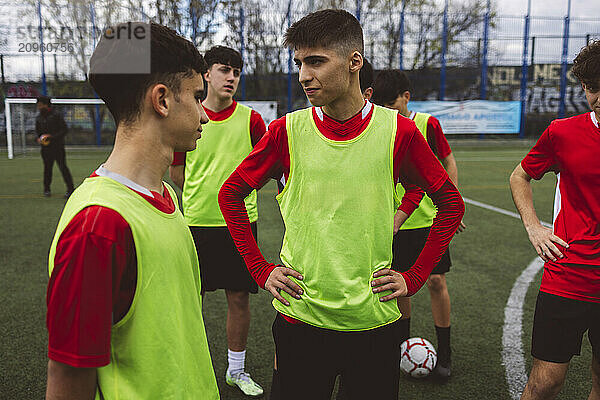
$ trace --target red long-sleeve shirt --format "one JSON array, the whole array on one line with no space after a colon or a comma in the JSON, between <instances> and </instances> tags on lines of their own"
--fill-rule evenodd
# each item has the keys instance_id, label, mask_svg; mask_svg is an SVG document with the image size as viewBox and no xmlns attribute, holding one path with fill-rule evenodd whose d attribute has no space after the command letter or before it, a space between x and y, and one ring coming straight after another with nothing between
<instances>
[{"instance_id":1,"label":"red long-sleeve shirt","mask_svg":"<svg viewBox=\"0 0 600 400\"><path fill-rule=\"evenodd\" d=\"M445 251L464 213L464 204L458 191L449 179L447 174L412 121L398 114L398 127L394 146L393 179L402 183L405 187L412 188L416 185L424 189L436 204L438 212L430 233L429 239L413 268L402 274L407 284L409 296L416 293L423 284ZM219 203L231 234L251 274L260 286L264 288L265 282L276 265L266 261L260 252L251 232L243 200L252 190L261 188L270 178L279 179L283 176L287 181L290 163L285 117L272 122L268 131L250 154L223 185L219 194ZM373 115L367 102L364 109L348 120L340 122L326 115L319 109L313 107L313 117L320 132L329 139L340 141L350 140L364 131ZM421 197L417 192L418 200L411 206L416 207Z\"/></svg>"},{"instance_id":2,"label":"red long-sleeve shirt","mask_svg":"<svg viewBox=\"0 0 600 400\"><path fill-rule=\"evenodd\" d=\"M48 355L50 359L75 367L102 367L110 362L110 341L112 325L121 320L130 309L135 293L137 278L137 264L135 244L130 226L118 212L102 206L89 206L80 211L68 224L62 233L57 244L54 266L47 288L47 301ZM171 214L175 209L174 201L164 187L163 193L153 192L149 195L130 187L159 211ZM91 176L92 180L97 176L95 172Z\"/></svg>"}]
</instances>

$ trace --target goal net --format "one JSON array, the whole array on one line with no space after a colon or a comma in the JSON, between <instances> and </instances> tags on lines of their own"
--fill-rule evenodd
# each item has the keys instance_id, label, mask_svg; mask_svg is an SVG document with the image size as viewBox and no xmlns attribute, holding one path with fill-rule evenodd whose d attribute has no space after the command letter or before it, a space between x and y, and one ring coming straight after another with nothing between
<instances>
[{"instance_id":1,"label":"goal net","mask_svg":"<svg viewBox=\"0 0 600 400\"><path fill-rule=\"evenodd\" d=\"M110 145L114 142L115 124L103 101L99 99L89 99L51 99L52 106L65 120L68 130L65 140L66 145ZM6 145L9 159L39 148L36 140L35 121L38 113L35 98L5 98L4 107L5 144L0 139L0 145Z\"/></svg>"},{"instance_id":2,"label":"goal net","mask_svg":"<svg viewBox=\"0 0 600 400\"><path fill-rule=\"evenodd\" d=\"M51 99L52 106L65 120L68 130L65 140L66 145L113 145L116 127L109 110L101 99ZM0 135L0 146L6 146L8 150L8 158L11 159L17 156L40 148L36 141L35 121L38 113L35 98L5 98L4 126L6 135ZM240 103L247 105L260 113L267 126L273 120L277 118L277 101L241 101Z\"/></svg>"}]
</instances>

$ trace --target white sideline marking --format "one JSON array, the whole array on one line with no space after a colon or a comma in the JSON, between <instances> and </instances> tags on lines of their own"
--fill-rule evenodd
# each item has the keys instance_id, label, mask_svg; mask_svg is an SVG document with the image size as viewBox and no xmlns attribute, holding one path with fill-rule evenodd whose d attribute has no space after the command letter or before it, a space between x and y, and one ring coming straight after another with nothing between
<instances>
[{"instance_id":1,"label":"white sideline marking","mask_svg":"<svg viewBox=\"0 0 600 400\"><path fill-rule=\"evenodd\" d=\"M535 277L542 267L544 263L541 258L536 257L518 277L513 286L504 311L504 320L502 342L503 347L502 354L502 360L505 370L505 374L511 399L516 400L520 399L522 393L528 380L528 376L525 369L525 362L522 341L522 329L523 307L528 288ZM520 219L520 214L463 197L464 202L505 215ZM552 224L546 222L540 221L542 225L547 227L552 228Z\"/></svg>"},{"instance_id":2,"label":"white sideline marking","mask_svg":"<svg viewBox=\"0 0 600 400\"><path fill-rule=\"evenodd\" d=\"M521 219L520 215L518 213L499 208L491 205L474 200L463 197L464 202L470 204L486 209L497 212L504 215L510 216L514 218ZM550 228L552 228L552 224L542 221L540 221L543 226Z\"/></svg>"},{"instance_id":3,"label":"white sideline marking","mask_svg":"<svg viewBox=\"0 0 600 400\"><path fill-rule=\"evenodd\" d=\"M541 258L536 257L527 267L516 280L513 286L504 311L504 320L502 342L503 347L502 354L502 362L504 366L506 379L508 386L510 397L515 400L519 399L529 378L525 369L525 362L522 341L522 329L523 307L528 288L535 277L542 267L544 263Z\"/></svg>"}]
</instances>

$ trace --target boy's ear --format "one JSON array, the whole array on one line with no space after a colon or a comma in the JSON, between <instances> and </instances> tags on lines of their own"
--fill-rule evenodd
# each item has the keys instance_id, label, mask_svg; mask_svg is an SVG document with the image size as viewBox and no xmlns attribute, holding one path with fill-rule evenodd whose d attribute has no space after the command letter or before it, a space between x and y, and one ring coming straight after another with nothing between
<instances>
[{"instance_id":1,"label":"boy's ear","mask_svg":"<svg viewBox=\"0 0 600 400\"><path fill-rule=\"evenodd\" d=\"M168 116L169 112L170 101L169 97L170 93L170 89L165 85L160 83L153 86L150 90L148 94L151 105L153 109L160 117L164 118Z\"/></svg>"},{"instance_id":2,"label":"boy's ear","mask_svg":"<svg viewBox=\"0 0 600 400\"><path fill-rule=\"evenodd\" d=\"M370 100L372 96L373 92L373 88L372 87L368 87L363 93L363 98L366 100Z\"/></svg>"},{"instance_id":3,"label":"boy's ear","mask_svg":"<svg viewBox=\"0 0 600 400\"><path fill-rule=\"evenodd\" d=\"M407 102L411 100L410 99L411 96L409 91L405 91L402 95L406 100Z\"/></svg>"},{"instance_id":4,"label":"boy's ear","mask_svg":"<svg viewBox=\"0 0 600 400\"><path fill-rule=\"evenodd\" d=\"M352 55L351 54L350 65L350 72L359 72L363 65L363 58L359 51L354 51Z\"/></svg>"}]
</instances>

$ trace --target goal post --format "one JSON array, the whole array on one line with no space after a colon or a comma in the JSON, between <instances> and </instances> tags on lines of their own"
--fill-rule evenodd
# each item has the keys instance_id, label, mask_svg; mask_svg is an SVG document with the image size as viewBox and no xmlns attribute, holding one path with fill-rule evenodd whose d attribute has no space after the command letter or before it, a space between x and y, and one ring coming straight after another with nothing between
<instances>
[{"instance_id":1,"label":"goal post","mask_svg":"<svg viewBox=\"0 0 600 400\"><path fill-rule=\"evenodd\" d=\"M36 114L35 109L32 105L37 103L37 98L15 98L7 97L5 100L5 118L6 138L8 154L8 159L13 159L18 147L23 151L26 149L26 141L25 137L27 132L32 130L31 125L33 122ZM104 101L100 99L94 98L66 99L60 98L51 99L51 104L62 105L95 105L97 106L104 105ZM16 129L15 124L16 111L19 111L18 115L19 119L19 129ZM29 106L29 112L27 116L27 121L25 121L25 114L23 110L23 106ZM20 110L15 109L20 106Z\"/></svg>"},{"instance_id":2,"label":"goal post","mask_svg":"<svg viewBox=\"0 0 600 400\"><path fill-rule=\"evenodd\" d=\"M81 98L77 99L53 98L50 103L61 107L61 111L69 129L69 145L88 145L112 144L116 127L110 113L103 100L95 98ZM24 153L35 144L31 136L35 133L35 120L37 115L36 98L21 98L7 97L4 102L5 110L6 143L8 151L8 158L13 159L16 155ZM260 113L267 127L272 120L277 119L277 101L240 101L240 104L244 104Z\"/></svg>"}]
</instances>

